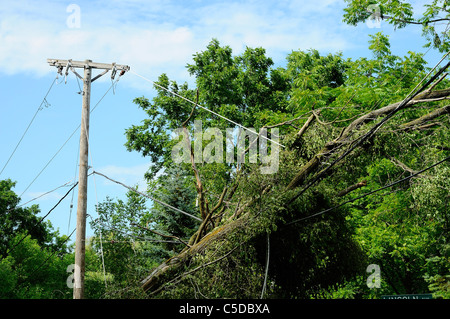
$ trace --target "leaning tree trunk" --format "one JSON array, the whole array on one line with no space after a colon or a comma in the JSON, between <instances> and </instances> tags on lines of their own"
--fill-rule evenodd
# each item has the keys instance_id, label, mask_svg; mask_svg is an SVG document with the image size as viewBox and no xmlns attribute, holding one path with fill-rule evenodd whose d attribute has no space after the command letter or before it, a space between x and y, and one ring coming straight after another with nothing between
<instances>
[{"instance_id":1,"label":"leaning tree trunk","mask_svg":"<svg viewBox=\"0 0 450 319\"><path fill-rule=\"evenodd\" d=\"M242 228L246 223L250 221L249 216L248 208L252 203L252 199L239 208L226 222L221 225L211 229L204 235L205 226L214 217L210 216L205 220L189 242L189 245L181 251L178 255L167 260L154 269L141 283L143 290L149 293L155 293L159 291L164 284L180 276L185 267L192 258L203 252L209 247L211 243L222 240L229 234ZM367 113L357 118L341 131L340 135L335 139L329 142L307 163L301 167L292 179L285 187L286 191L294 190L303 185L308 177L317 173L318 169L324 158L339 151L343 145L355 142L350 139L354 132L362 128L364 124L373 122L380 117L384 116L395 110L401 102L398 102ZM450 89L434 91L427 91L418 95L406 104L403 109L410 107L419 103L443 100L450 96ZM429 121L450 111L449 106L444 107L419 118L401 125L401 129L408 130L425 124ZM298 138L302 135L314 121L314 118L318 116L318 112L313 114L297 134ZM342 196L356 188L364 186L365 182L361 182L350 187L342 192ZM267 193L271 191L269 187L263 191ZM224 213L222 209L220 218Z\"/></svg>"}]
</instances>

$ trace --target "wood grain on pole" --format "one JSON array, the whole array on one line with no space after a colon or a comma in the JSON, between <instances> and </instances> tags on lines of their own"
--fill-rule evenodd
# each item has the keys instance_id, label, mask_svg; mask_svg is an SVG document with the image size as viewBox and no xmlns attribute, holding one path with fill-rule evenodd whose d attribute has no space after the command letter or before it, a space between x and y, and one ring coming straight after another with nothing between
<instances>
[{"instance_id":1,"label":"wood grain on pole","mask_svg":"<svg viewBox=\"0 0 450 319\"><path fill-rule=\"evenodd\" d=\"M73 295L73 299L83 299L84 297L85 254L86 215L87 209L87 180L88 166L89 134L90 97L91 85L91 74L92 72L90 67L84 67L84 82L82 102L82 113L81 124L80 143L79 178L78 193L76 238L75 249L75 268L74 277L75 281Z\"/></svg>"}]
</instances>

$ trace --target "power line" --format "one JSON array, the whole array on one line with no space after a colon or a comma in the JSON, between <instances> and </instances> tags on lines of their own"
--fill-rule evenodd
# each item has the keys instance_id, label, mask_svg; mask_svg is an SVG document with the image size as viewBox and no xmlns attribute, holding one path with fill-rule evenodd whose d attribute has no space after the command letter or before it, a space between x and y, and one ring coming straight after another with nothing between
<instances>
[{"instance_id":1,"label":"power line","mask_svg":"<svg viewBox=\"0 0 450 319\"><path fill-rule=\"evenodd\" d=\"M134 192L150 199L170 209L188 216L201 222L203 220L198 217L183 211L179 209L161 201L152 197L152 196L145 194L133 188L113 179L101 173L94 171L93 170L92 174L96 174L101 176L128 189Z\"/></svg>"},{"instance_id":2,"label":"power line","mask_svg":"<svg viewBox=\"0 0 450 319\"><path fill-rule=\"evenodd\" d=\"M61 151L81 126L81 124L80 123L77 127L66 140L53 156L45 165L37 175L25 189L20 196L21 198L23 195L31 186L56 157ZM99 100L91 110L90 113L92 113L96 108L111 89L113 87L114 83L113 83ZM116 82L118 81L117 79Z\"/></svg>"},{"instance_id":3,"label":"power line","mask_svg":"<svg viewBox=\"0 0 450 319\"><path fill-rule=\"evenodd\" d=\"M68 233L70 229L71 217L73 208L74 194L75 192L73 191L72 193L70 206L68 207L70 208L69 213L68 229ZM79 145L78 148L76 162L74 176L74 180L78 179L77 178L77 173L79 157L78 155L79 153Z\"/></svg>"},{"instance_id":4,"label":"power line","mask_svg":"<svg viewBox=\"0 0 450 319\"><path fill-rule=\"evenodd\" d=\"M443 163L446 161L450 160L450 156L449 156L444 159L432 165L413 174L404 178L382 187L370 192L364 194L353 199L348 200L340 204L322 211L302 218L295 220L285 224L286 225L290 225L301 221L321 215L338 208L345 205L346 204L352 202L370 195L385 189L391 187L408 180L418 175L422 174L422 173Z\"/></svg>"},{"instance_id":5,"label":"power line","mask_svg":"<svg viewBox=\"0 0 450 319\"><path fill-rule=\"evenodd\" d=\"M270 256L270 234L268 233L266 233L267 243L266 263L265 269L265 273L263 287L260 299L263 299L266 289L268 275Z\"/></svg>"},{"instance_id":6,"label":"power line","mask_svg":"<svg viewBox=\"0 0 450 319\"><path fill-rule=\"evenodd\" d=\"M161 240L145 237L139 236L132 234L130 234L123 230L114 227L109 225L106 225L98 220L98 219L94 220L88 213L88 215L93 223L98 224L110 230L118 232L123 234L126 236L136 238L141 240L144 242L168 243L177 244L182 244L182 242L173 240ZM109 240L101 240L101 239L98 241L102 242L117 243L121 241ZM127 243L130 241L122 241Z\"/></svg>"},{"instance_id":7,"label":"power line","mask_svg":"<svg viewBox=\"0 0 450 319\"><path fill-rule=\"evenodd\" d=\"M416 91L419 86L438 66L445 58L446 56L450 54L450 50L436 65L416 86L399 105L382 119L379 123L375 124L369 131L359 138L357 142L336 159L328 166L313 178L301 191L291 198L288 204L292 203L308 189L319 180L336 164L344 158L376 132L379 129L391 118L400 110L404 108L411 100L421 92L428 86L437 78L450 66L450 61L443 67L424 84L420 89Z\"/></svg>"},{"instance_id":8,"label":"power line","mask_svg":"<svg viewBox=\"0 0 450 319\"><path fill-rule=\"evenodd\" d=\"M77 186L78 182L76 182L66 194L49 210L47 214L42 217L33 227L35 227L39 225L59 204L63 201L72 190L73 189ZM23 237L10 249L9 254L29 235L27 234Z\"/></svg>"},{"instance_id":9,"label":"power line","mask_svg":"<svg viewBox=\"0 0 450 319\"><path fill-rule=\"evenodd\" d=\"M29 277L33 277L31 276L44 265L48 262L49 259L55 255L58 251L56 249L52 254L45 259L41 264L30 273ZM75 231L77 229L75 228L67 238L62 242L61 247L68 241Z\"/></svg>"},{"instance_id":10,"label":"power line","mask_svg":"<svg viewBox=\"0 0 450 319\"><path fill-rule=\"evenodd\" d=\"M35 113L21 137L14 149L12 153L9 157L7 161L0 172L0 176L2 174L8 164L18 148L26 134L31 126L37 115L42 109L42 104L48 105L48 103L46 99L50 92L57 79L57 77L56 77L51 84L41 103L40 104Z\"/></svg>"},{"instance_id":11,"label":"power line","mask_svg":"<svg viewBox=\"0 0 450 319\"><path fill-rule=\"evenodd\" d=\"M70 181L66 183L55 188L40 195L35 197L28 201L22 204L15 207L16 208L18 208L26 205L42 197L52 193L59 189L60 188L68 186L72 181ZM8 212L13 209L11 209L6 212Z\"/></svg>"},{"instance_id":12,"label":"power line","mask_svg":"<svg viewBox=\"0 0 450 319\"><path fill-rule=\"evenodd\" d=\"M373 107L369 109L371 111L378 107L385 100L387 96L384 96L380 99L375 103L374 103ZM398 85L405 77L407 74L407 70L404 70L401 77L397 79L396 84L395 82L394 87ZM348 101L347 100L346 106L342 107L340 112L352 101L356 94L356 92L354 92L354 93ZM428 54L431 49L431 47L429 47L423 55L422 58L423 58ZM326 163L327 162L323 162L320 164L320 168L319 170L323 168ZM395 94L399 92L401 88L400 86L393 94ZM445 58L446 54L441 60L434 68L441 63L441 61ZM362 137L358 137L355 141L359 140L360 138L364 138L364 136L360 136ZM336 148L338 149L344 146L345 145L340 145ZM431 72L429 72L428 76ZM309 111L312 112L314 111Z\"/></svg>"},{"instance_id":13,"label":"power line","mask_svg":"<svg viewBox=\"0 0 450 319\"><path fill-rule=\"evenodd\" d=\"M74 183L74 184L69 190L57 203L45 216L41 218L41 219L37 224L37 225L43 221L59 204L65 199L74 188L78 185L78 181Z\"/></svg>"},{"instance_id":14,"label":"power line","mask_svg":"<svg viewBox=\"0 0 450 319\"><path fill-rule=\"evenodd\" d=\"M182 99L211 113L237 126L254 134L259 136L259 134L244 126L240 124L205 107L181 95L169 90L169 89L143 76L138 74L130 69L129 73L130 72L143 79L164 90L169 93ZM285 146L264 136L260 136L268 140L284 148Z\"/></svg>"},{"instance_id":15,"label":"power line","mask_svg":"<svg viewBox=\"0 0 450 319\"><path fill-rule=\"evenodd\" d=\"M64 147L69 141L71 139L78 129L78 127L62 145L53 156L45 165L30 183L21 194L19 197L22 197L25 193L32 185L50 164L56 157L61 151Z\"/></svg>"}]
</instances>

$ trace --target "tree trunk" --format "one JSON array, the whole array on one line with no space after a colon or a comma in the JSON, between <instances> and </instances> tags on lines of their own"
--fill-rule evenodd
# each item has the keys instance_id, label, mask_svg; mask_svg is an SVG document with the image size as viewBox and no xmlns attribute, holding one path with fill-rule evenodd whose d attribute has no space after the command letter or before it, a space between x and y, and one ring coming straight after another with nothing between
<instances>
[{"instance_id":1,"label":"tree trunk","mask_svg":"<svg viewBox=\"0 0 450 319\"><path fill-rule=\"evenodd\" d=\"M247 207L251 205L253 201L249 201L239 208L239 213L235 212L232 218L228 219L225 224L211 230L210 232L200 239L202 233L197 233L195 241L189 242L194 244L182 250L180 254L164 262L150 273L148 277L141 281L142 288L148 292L154 291L174 276L176 276L178 271L182 270L192 257L206 250L212 242L224 239L228 234L241 228L249 221L249 217ZM329 142L307 163L302 167L299 170L286 187L286 191L295 189L303 184L308 176L316 172L323 158L338 151L342 145L352 142L349 139L353 132L366 123L372 122L381 116L387 115L399 106L400 102L391 104L365 114L356 119L343 129L337 138ZM450 96L450 89L421 93L404 107L408 107L423 102L429 102L429 99L441 99ZM444 107L420 118L414 121L404 124L407 127L421 123L449 111L448 107ZM340 193L342 196L355 189L366 185L362 182L352 186ZM312 122L314 118L312 115L298 134L302 135ZM268 187L264 192L271 191Z\"/></svg>"}]
</instances>

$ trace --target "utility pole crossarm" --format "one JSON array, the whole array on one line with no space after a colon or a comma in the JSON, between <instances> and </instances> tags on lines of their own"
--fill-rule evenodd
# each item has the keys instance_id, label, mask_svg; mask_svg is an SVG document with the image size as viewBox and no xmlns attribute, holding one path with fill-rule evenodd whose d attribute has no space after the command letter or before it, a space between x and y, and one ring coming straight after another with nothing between
<instances>
[{"instance_id":1,"label":"utility pole crossarm","mask_svg":"<svg viewBox=\"0 0 450 319\"><path fill-rule=\"evenodd\" d=\"M131 69L128 65L121 65L113 63L109 64L104 63L100 63L89 61L77 61L57 59L47 59L47 63L48 62L50 66L54 66L58 68L63 68L69 66L69 67L82 68L89 67L87 68L98 69L112 70L112 69L128 71Z\"/></svg>"}]
</instances>

